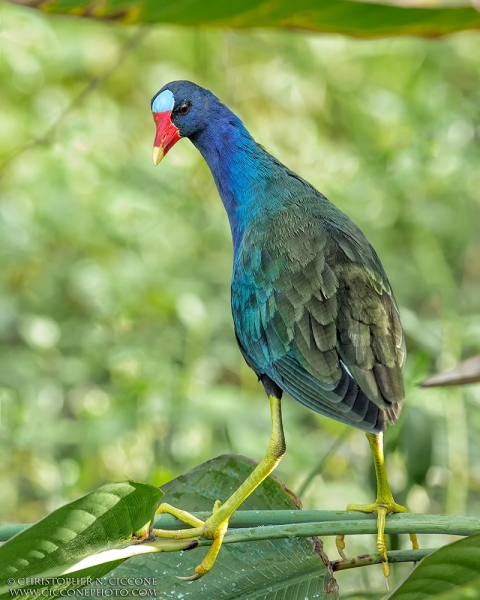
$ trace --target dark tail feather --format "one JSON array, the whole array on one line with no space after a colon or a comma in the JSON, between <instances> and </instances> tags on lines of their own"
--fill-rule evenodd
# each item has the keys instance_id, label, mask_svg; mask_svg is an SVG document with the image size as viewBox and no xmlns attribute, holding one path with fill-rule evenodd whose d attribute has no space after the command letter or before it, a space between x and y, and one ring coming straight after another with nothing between
<instances>
[{"instance_id":1,"label":"dark tail feather","mask_svg":"<svg viewBox=\"0 0 480 600\"><path fill-rule=\"evenodd\" d=\"M345 367L341 364L342 376L334 389L325 389L316 378L309 373L291 356L287 356L274 364L275 370L275 383L298 401L314 411L367 432L378 433L385 430L385 411L377 406L361 389Z\"/></svg>"}]
</instances>

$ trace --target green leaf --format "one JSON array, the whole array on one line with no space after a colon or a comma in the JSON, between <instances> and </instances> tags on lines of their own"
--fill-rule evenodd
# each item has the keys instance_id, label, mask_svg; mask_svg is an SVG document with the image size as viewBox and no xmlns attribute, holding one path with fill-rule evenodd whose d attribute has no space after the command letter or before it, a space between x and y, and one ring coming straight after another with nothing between
<instances>
[{"instance_id":1,"label":"green leaf","mask_svg":"<svg viewBox=\"0 0 480 600\"><path fill-rule=\"evenodd\" d=\"M441 548L421 561L405 581L398 586L385 600L451 600L474 599L480 598L480 534L476 534Z\"/></svg>"},{"instance_id":2,"label":"green leaf","mask_svg":"<svg viewBox=\"0 0 480 600\"><path fill-rule=\"evenodd\" d=\"M178 554L166 553L138 556L130 559L105 578L102 585L96 583L96 588L122 588L122 594L127 588L132 596L138 595L139 581L145 580L144 586L152 596L159 598L186 598L190 600L255 599L270 600L284 598L291 600L303 600L307 598L336 598L336 582L328 578L327 570L319 554L320 542L308 537L223 545L213 570L200 581L190 582L181 581L176 577L191 575L206 553L207 548L200 548ZM211 511L215 499L225 501L252 471L256 463L245 457L226 455L210 461L177 478L163 487L165 501L189 511ZM277 478L270 477L241 505L244 510L299 509L298 501ZM132 585L119 584L121 578L125 581L137 581ZM324 589L325 584L332 589L331 596Z\"/></svg>"},{"instance_id":3,"label":"green leaf","mask_svg":"<svg viewBox=\"0 0 480 600\"><path fill-rule=\"evenodd\" d=\"M434 428L431 415L425 409L414 406L409 406L405 413L400 431L400 447L405 455L406 469L410 488L413 483L420 485L424 485L427 473L432 463L432 456L434 443L433 438L433 434Z\"/></svg>"},{"instance_id":4,"label":"green leaf","mask_svg":"<svg viewBox=\"0 0 480 600\"><path fill-rule=\"evenodd\" d=\"M105 485L75 501L58 509L37 523L17 535L0 548L0 598L12 597L11 591L18 588L36 590L46 587L50 589L79 587L87 583L87 576L93 579L103 575L122 562L123 558L111 560L113 554L105 554L100 563L87 566L81 562L93 555L115 549L127 548L132 542L146 537L150 531L156 509L162 493L158 488L142 483L130 481ZM30 585L30 578L54 578L53 580ZM69 580L74 579L79 582L75 585Z\"/></svg>"},{"instance_id":5,"label":"green leaf","mask_svg":"<svg viewBox=\"0 0 480 600\"><path fill-rule=\"evenodd\" d=\"M89 0L12 0L17 3L55 13L114 20L132 23L166 23L190 26L206 26L237 28L261 27L305 30L330 33L340 33L362 38L372 38L403 35L438 36L469 29L480 29L480 14L472 7L446 7L413 8L344 0L298 0L294 3L287 0L233 0L229 2L193 0L183 2L150 0L139 1L107 0L100 2Z\"/></svg>"}]
</instances>

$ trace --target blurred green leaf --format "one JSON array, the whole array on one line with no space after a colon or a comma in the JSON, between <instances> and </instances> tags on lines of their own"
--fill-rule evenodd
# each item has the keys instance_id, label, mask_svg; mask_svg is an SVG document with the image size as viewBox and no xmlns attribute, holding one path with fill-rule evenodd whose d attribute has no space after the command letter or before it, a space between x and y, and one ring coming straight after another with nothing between
<instances>
[{"instance_id":1,"label":"blurred green leaf","mask_svg":"<svg viewBox=\"0 0 480 600\"><path fill-rule=\"evenodd\" d=\"M10 598L15 589L31 591L31 597L36 597L35 590L44 589L72 589L86 584L68 582L68 577L79 581L86 577L96 578L108 572L123 561L118 560L103 562L92 567L75 568L83 559L109 550L125 548L137 540L147 537L151 528L155 512L162 494L159 489L147 484L130 481L105 485L79 499L59 508L39 522L18 534L0 548L0 598ZM28 579L45 579L43 583L30 584Z\"/></svg>"},{"instance_id":2,"label":"blurred green leaf","mask_svg":"<svg viewBox=\"0 0 480 600\"><path fill-rule=\"evenodd\" d=\"M100 4L87 0L12 0L16 3L41 9L50 12L133 23L166 23L190 26L200 26L237 28L260 27L307 30L329 33L340 33L362 38L372 38L388 36L415 35L430 37L444 35L467 29L480 29L480 15L473 7L427 8L414 8L345 0L298 0L294 3L284 0L273 3L267 0L236 0L229 2L192 0L188 2L131 1L106 0Z\"/></svg>"},{"instance_id":3,"label":"blurred green leaf","mask_svg":"<svg viewBox=\"0 0 480 600\"><path fill-rule=\"evenodd\" d=\"M421 561L405 581L400 584L385 600L459 600L476 599L480 597L480 534L476 534L443 547Z\"/></svg>"},{"instance_id":4,"label":"blurred green leaf","mask_svg":"<svg viewBox=\"0 0 480 600\"><path fill-rule=\"evenodd\" d=\"M418 407L412 406L405 413L400 432L400 446L406 458L406 472L410 483L409 488L414 483L419 485L423 485L428 471L432 463L433 441L433 424L431 416L424 410Z\"/></svg>"},{"instance_id":5,"label":"blurred green leaf","mask_svg":"<svg viewBox=\"0 0 480 600\"><path fill-rule=\"evenodd\" d=\"M303 600L307 598L336 598L336 582L328 578L326 567L319 554L320 544L319 539L293 538L224 545L212 571L200 581L192 583L179 580L177 576L190 575L203 558L208 548L200 548L179 554L164 553L140 556L130 559L105 578L103 585L91 586L104 590L115 586L115 581L127 577L131 583L137 578L137 584L122 586L122 590L129 590L129 595L138 595L138 580L155 577L155 583L147 587L154 591L157 598L188 598L192 600L220 600L229 598L273 600L282 597L291 600ZM209 461L163 486L164 496L163 500L189 511L211 510L216 499L224 501L239 487L257 464L246 457L227 455ZM299 509L298 500L277 478L271 476L241 505L244 510ZM331 591L329 596L324 589L325 584Z\"/></svg>"}]
</instances>

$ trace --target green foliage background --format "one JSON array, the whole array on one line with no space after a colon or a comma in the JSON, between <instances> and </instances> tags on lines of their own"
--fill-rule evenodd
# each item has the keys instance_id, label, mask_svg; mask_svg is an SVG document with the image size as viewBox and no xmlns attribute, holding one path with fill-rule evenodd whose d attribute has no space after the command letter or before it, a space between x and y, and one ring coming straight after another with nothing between
<instances>
[{"instance_id":1,"label":"green foliage background","mask_svg":"<svg viewBox=\"0 0 480 600\"><path fill-rule=\"evenodd\" d=\"M388 467L395 496L415 511L475 515L480 507L480 386L459 390L420 390L415 385L425 376L480 351L480 37L467 33L436 41L412 39L356 41L341 37L269 32L205 32L166 26L138 29L44 15L2 3L0 7L0 75L2 98L0 117L0 345L0 510L2 523L35 521L57 506L104 483L130 478L158 485L218 454L236 451L260 460L269 439L269 414L263 392L236 349L229 307L231 244L227 220L206 165L189 141L181 141L155 171L150 163L154 129L148 102L167 80L189 78L211 89L236 111L259 142L320 189L359 224L378 251L396 293L408 337L407 399L401 423L387 432ZM353 429L302 496L305 508L342 508L349 502L370 501L373 493L368 446L361 433ZM287 453L276 473L296 492L346 428L284 400ZM339 574L342 589L383 587L380 568ZM350 553L372 550L373 539L347 540ZM448 542L422 538L423 546Z\"/></svg>"}]
</instances>

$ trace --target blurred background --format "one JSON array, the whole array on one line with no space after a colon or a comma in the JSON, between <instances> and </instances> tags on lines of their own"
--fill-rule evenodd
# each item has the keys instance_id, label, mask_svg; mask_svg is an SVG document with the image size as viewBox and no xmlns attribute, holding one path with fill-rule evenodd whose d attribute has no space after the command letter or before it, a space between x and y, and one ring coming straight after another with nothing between
<instances>
[{"instance_id":1,"label":"blurred background","mask_svg":"<svg viewBox=\"0 0 480 600\"><path fill-rule=\"evenodd\" d=\"M169 80L188 78L212 90L240 116L254 137L273 154L321 190L362 228L382 259L400 306L409 352L406 371L407 397L400 424L386 432L388 470L396 499L416 512L478 515L480 507L480 386L423 391L417 385L423 378L480 351L480 38L468 32L432 42L413 38L359 42L339 36L265 32L198 31L166 26L139 29L45 15L3 3L0 7L0 75L2 98L0 117L0 519L3 524L35 521L60 505L104 483L131 478L159 485L220 453L235 452L260 460L266 449L270 430L268 406L261 387L236 348L229 303L232 250L227 219L204 160L187 140L180 142L156 170L150 161L154 130L149 99ZM276 473L295 493L299 491L305 508L343 509L347 503L373 501L374 489L368 445L362 433L319 416L286 397L284 405L287 452ZM385 589L380 566L338 574L342 590ZM347 551L352 554L374 550L374 536L347 540ZM420 536L421 546L439 546L450 539ZM395 567L393 582L410 568ZM331 540L326 542L329 556L336 559ZM407 546L408 538L390 542Z\"/></svg>"}]
</instances>

